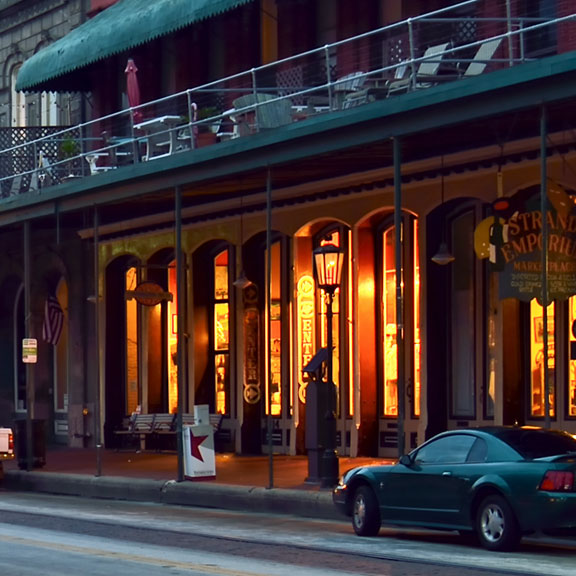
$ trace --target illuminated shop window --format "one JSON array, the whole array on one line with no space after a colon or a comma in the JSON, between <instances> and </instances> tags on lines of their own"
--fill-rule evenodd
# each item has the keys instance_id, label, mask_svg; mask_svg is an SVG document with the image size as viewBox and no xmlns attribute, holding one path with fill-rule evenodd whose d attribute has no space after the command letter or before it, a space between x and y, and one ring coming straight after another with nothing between
<instances>
[{"instance_id":1,"label":"illuminated shop window","mask_svg":"<svg viewBox=\"0 0 576 576\"><path fill-rule=\"evenodd\" d=\"M545 405L544 354L544 339L543 308L534 298L530 304L530 369L531 391L531 416L545 417ZM555 359L554 316L555 306L552 302L547 308L548 356L548 371L550 416L555 416Z\"/></svg>"},{"instance_id":2,"label":"illuminated shop window","mask_svg":"<svg viewBox=\"0 0 576 576\"><path fill-rule=\"evenodd\" d=\"M382 343L381 347L383 382L381 415L385 417L398 417L398 348L396 306L396 228L392 225L383 232L381 241L382 259L381 267L382 279L382 290L380 307ZM410 289L406 290L402 287L406 309L413 327L405 333L407 354L412 346L412 363L411 371L405 378L407 385L406 392L410 401L412 417L420 417L421 387L421 343L420 320L420 284L418 238L418 222L414 219L406 228L412 231L412 236L404 246L412 246L403 252L408 262L406 269L406 281L410 283Z\"/></svg>"},{"instance_id":3,"label":"illuminated shop window","mask_svg":"<svg viewBox=\"0 0 576 576\"><path fill-rule=\"evenodd\" d=\"M126 413L130 414L136 411L141 402L139 392L139 386L138 333L138 305L136 299L127 299L126 302L126 407ZM125 274L125 290L130 291L135 290L138 283L137 270L135 267L130 267Z\"/></svg>"},{"instance_id":4,"label":"illuminated shop window","mask_svg":"<svg viewBox=\"0 0 576 576\"><path fill-rule=\"evenodd\" d=\"M397 416L398 410L397 377L398 360L397 347L396 320L396 269L395 246L395 227L390 227L383 235L383 284L384 288L382 296L382 324L384 328L383 350L384 366L384 379L383 412L384 416Z\"/></svg>"},{"instance_id":5,"label":"illuminated shop window","mask_svg":"<svg viewBox=\"0 0 576 576\"><path fill-rule=\"evenodd\" d=\"M568 326L569 330L569 343L568 358L569 365L568 398L568 416L576 416L576 334L576 296L569 297L569 322Z\"/></svg>"},{"instance_id":6,"label":"illuminated shop window","mask_svg":"<svg viewBox=\"0 0 576 576\"><path fill-rule=\"evenodd\" d=\"M488 282L487 299L488 303L487 308L486 333L487 344L486 353L486 371L487 375L486 382L486 388L484 396L485 403L484 408L486 418L494 418L495 394L496 372L497 350L497 336L496 331L497 321L498 301L496 282L497 277L495 273L490 273Z\"/></svg>"},{"instance_id":7,"label":"illuminated shop window","mask_svg":"<svg viewBox=\"0 0 576 576\"><path fill-rule=\"evenodd\" d=\"M168 309L167 320L168 324L167 331L168 336L167 340L168 350L168 405L170 413L176 413L178 405L178 386L177 343L178 345L177 334L178 328L177 323L178 315L177 286L175 261L171 261L168 270L168 289L172 296L172 301L168 301Z\"/></svg>"},{"instance_id":8,"label":"illuminated shop window","mask_svg":"<svg viewBox=\"0 0 576 576\"><path fill-rule=\"evenodd\" d=\"M267 392L270 403L270 411L273 416L279 416L282 412L282 347L281 290L281 246L280 242L276 242L271 248L271 300L270 337L269 350L271 366L269 378L271 379L270 386Z\"/></svg>"},{"instance_id":9,"label":"illuminated shop window","mask_svg":"<svg viewBox=\"0 0 576 576\"><path fill-rule=\"evenodd\" d=\"M217 255L214 260L214 353L215 394L216 402L216 413L228 414L229 406L230 385L229 362L229 279L229 253L227 249Z\"/></svg>"},{"instance_id":10,"label":"illuminated shop window","mask_svg":"<svg viewBox=\"0 0 576 576\"><path fill-rule=\"evenodd\" d=\"M414 416L419 417L420 413L421 387L421 351L420 318L420 282L419 259L418 236L418 221L415 219L413 228L414 258L414 385L413 412Z\"/></svg>"}]
</instances>

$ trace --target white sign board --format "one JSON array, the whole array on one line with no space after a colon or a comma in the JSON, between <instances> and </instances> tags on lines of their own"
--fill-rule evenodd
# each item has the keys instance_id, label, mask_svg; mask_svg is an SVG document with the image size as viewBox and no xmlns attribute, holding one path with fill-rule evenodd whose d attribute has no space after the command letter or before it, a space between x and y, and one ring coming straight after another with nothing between
<instances>
[{"instance_id":1,"label":"white sign board","mask_svg":"<svg viewBox=\"0 0 576 576\"><path fill-rule=\"evenodd\" d=\"M209 405L205 404L201 405L194 405L194 425L202 425L209 424Z\"/></svg>"},{"instance_id":2,"label":"white sign board","mask_svg":"<svg viewBox=\"0 0 576 576\"><path fill-rule=\"evenodd\" d=\"M184 475L187 479L216 477L216 469L214 443L214 428L209 424L205 425L191 426L183 426Z\"/></svg>"},{"instance_id":3,"label":"white sign board","mask_svg":"<svg viewBox=\"0 0 576 576\"><path fill-rule=\"evenodd\" d=\"M22 341L22 361L25 363L37 363L37 339L29 338L24 338Z\"/></svg>"}]
</instances>

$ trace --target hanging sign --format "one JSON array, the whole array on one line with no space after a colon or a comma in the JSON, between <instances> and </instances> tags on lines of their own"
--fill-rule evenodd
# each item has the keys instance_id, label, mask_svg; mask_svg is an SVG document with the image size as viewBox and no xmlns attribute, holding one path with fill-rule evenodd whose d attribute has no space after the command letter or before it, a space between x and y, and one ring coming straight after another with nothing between
<instances>
[{"instance_id":1,"label":"hanging sign","mask_svg":"<svg viewBox=\"0 0 576 576\"><path fill-rule=\"evenodd\" d=\"M22 341L22 359L23 363L37 363L37 339L29 338L24 338Z\"/></svg>"},{"instance_id":2,"label":"hanging sign","mask_svg":"<svg viewBox=\"0 0 576 576\"><path fill-rule=\"evenodd\" d=\"M135 299L140 304L146 306L155 306L163 301L173 301L173 297L172 293L164 291L160 285L154 282L146 281L137 285L135 290L126 290L126 297L128 300Z\"/></svg>"},{"instance_id":3,"label":"hanging sign","mask_svg":"<svg viewBox=\"0 0 576 576\"><path fill-rule=\"evenodd\" d=\"M514 199L501 211L495 209L494 214L480 223L475 230L475 245L476 253L479 258L489 258L491 268L500 273L499 280L500 298L516 298L527 302L537 297L541 302L543 273L542 264L543 220L540 208L540 194L536 192L529 197ZM574 203L562 188L554 183L549 183L547 209L545 215L548 233L547 246L548 250L547 291L549 300L557 299L562 300L576 294L576 211Z\"/></svg>"},{"instance_id":4,"label":"hanging sign","mask_svg":"<svg viewBox=\"0 0 576 576\"><path fill-rule=\"evenodd\" d=\"M243 391L243 395L244 401L248 404L255 405L259 403L261 399L259 359L259 333L260 317L258 307L258 291L255 285L251 285L246 288L243 294L244 310L244 335L245 345Z\"/></svg>"}]
</instances>

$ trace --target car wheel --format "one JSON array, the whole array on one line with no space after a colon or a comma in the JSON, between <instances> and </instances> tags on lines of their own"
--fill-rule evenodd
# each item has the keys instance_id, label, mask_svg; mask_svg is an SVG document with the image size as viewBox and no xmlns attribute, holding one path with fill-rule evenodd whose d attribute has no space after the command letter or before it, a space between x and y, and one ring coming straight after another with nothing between
<instances>
[{"instance_id":1,"label":"car wheel","mask_svg":"<svg viewBox=\"0 0 576 576\"><path fill-rule=\"evenodd\" d=\"M360 486L356 491L354 495L352 511L352 522L355 533L360 536L376 536L380 530L381 524L381 518L377 499L372 489L367 486Z\"/></svg>"},{"instance_id":2,"label":"car wheel","mask_svg":"<svg viewBox=\"0 0 576 576\"><path fill-rule=\"evenodd\" d=\"M489 550L500 551L510 550L516 547L520 541L521 535L516 518L512 509L506 500L502 496L494 494L487 497L483 500L478 510L476 520L476 531L479 539L482 545Z\"/></svg>"}]
</instances>

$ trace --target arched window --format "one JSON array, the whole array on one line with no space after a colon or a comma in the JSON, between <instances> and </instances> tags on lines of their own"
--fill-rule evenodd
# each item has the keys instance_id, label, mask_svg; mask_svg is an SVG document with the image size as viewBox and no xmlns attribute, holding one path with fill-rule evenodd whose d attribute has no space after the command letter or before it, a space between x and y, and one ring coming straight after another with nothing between
<instances>
[{"instance_id":1,"label":"arched window","mask_svg":"<svg viewBox=\"0 0 576 576\"><path fill-rule=\"evenodd\" d=\"M379 246L376 253L377 262L376 266L379 271L380 300L378 321L381 346L378 356L382 359L379 371L381 375L381 416L396 418L398 414L398 397L397 388L398 366L397 310L396 269L396 229L391 220L386 220L380 233ZM408 372L406 376L408 398L410 402L411 417L420 417L421 374L420 343L420 287L418 237L418 219L406 216L403 222L403 246L402 250L403 274L402 284L406 327L404 338L406 350Z\"/></svg>"},{"instance_id":2,"label":"arched window","mask_svg":"<svg viewBox=\"0 0 576 576\"><path fill-rule=\"evenodd\" d=\"M230 251L227 247L215 256L213 262L213 280L214 284L212 316L213 336L213 363L214 369L215 409L217 413L230 414L230 314L229 291L230 276L229 271Z\"/></svg>"}]
</instances>

